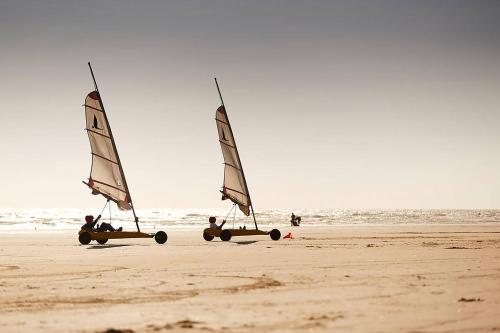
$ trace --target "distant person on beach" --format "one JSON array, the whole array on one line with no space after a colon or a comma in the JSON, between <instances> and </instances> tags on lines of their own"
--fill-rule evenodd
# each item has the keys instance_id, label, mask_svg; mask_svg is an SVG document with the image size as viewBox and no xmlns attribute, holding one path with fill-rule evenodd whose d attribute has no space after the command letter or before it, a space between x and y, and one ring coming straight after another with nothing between
<instances>
[{"instance_id":1,"label":"distant person on beach","mask_svg":"<svg viewBox=\"0 0 500 333\"><path fill-rule=\"evenodd\" d=\"M292 226L300 226L301 218L300 216L295 216L295 215L292 211L291 217L291 221L290 219L291 225Z\"/></svg>"},{"instance_id":2,"label":"distant person on beach","mask_svg":"<svg viewBox=\"0 0 500 333\"><path fill-rule=\"evenodd\" d=\"M96 229L95 227L97 223L101 217L101 215L99 215L95 221L93 215L89 215L84 217L86 222L81 228L83 230L90 232L103 232L108 231L113 232L118 231L122 231L122 227L116 229L111 226L111 224L103 222Z\"/></svg>"},{"instance_id":3,"label":"distant person on beach","mask_svg":"<svg viewBox=\"0 0 500 333\"><path fill-rule=\"evenodd\" d=\"M216 223L216 218L212 216L210 217L209 218L210 228L217 229L221 229L226 222L226 220L223 220L222 224L219 227Z\"/></svg>"}]
</instances>

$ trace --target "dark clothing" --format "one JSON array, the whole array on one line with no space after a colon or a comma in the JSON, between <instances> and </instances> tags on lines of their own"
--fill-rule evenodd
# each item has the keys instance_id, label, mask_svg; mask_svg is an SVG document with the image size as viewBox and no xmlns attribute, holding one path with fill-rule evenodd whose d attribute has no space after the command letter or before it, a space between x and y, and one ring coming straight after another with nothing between
<instances>
[{"instance_id":1,"label":"dark clothing","mask_svg":"<svg viewBox=\"0 0 500 333\"><path fill-rule=\"evenodd\" d=\"M220 226L217 226L216 221L214 218L213 222L210 222L210 228L217 229L222 229L222 228L226 222L226 220L223 220L223 221Z\"/></svg>"},{"instance_id":2,"label":"dark clothing","mask_svg":"<svg viewBox=\"0 0 500 333\"><path fill-rule=\"evenodd\" d=\"M84 224L81 228L81 229L89 232L96 231L98 230L94 230L94 228L97 223L101 217L101 215L99 215L96 219L91 222L88 222Z\"/></svg>"},{"instance_id":3,"label":"dark clothing","mask_svg":"<svg viewBox=\"0 0 500 333\"><path fill-rule=\"evenodd\" d=\"M103 222L97 228L95 227L97 223L101 217L101 215L99 215L94 221L85 223L81 228L83 230L90 232L103 232L108 231L112 232L117 231L121 231L121 227L117 230L112 227L111 224Z\"/></svg>"},{"instance_id":4,"label":"dark clothing","mask_svg":"<svg viewBox=\"0 0 500 333\"><path fill-rule=\"evenodd\" d=\"M291 219L291 226L299 226L301 221L301 217L299 216L295 216L292 212Z\"/></svg>"},{"instance_id":5,"label":"dark clothing","mask_svg":"<svg viewBox=\"0 0 500 333\"><path fill-rule=\"evenodd\" d=\"M111 224L105 223L104 222L100 224L100 225L97 229L97 231L102 232L109 231L111 232L118 231L112 227Z\"/></svg>"}]
</instances>

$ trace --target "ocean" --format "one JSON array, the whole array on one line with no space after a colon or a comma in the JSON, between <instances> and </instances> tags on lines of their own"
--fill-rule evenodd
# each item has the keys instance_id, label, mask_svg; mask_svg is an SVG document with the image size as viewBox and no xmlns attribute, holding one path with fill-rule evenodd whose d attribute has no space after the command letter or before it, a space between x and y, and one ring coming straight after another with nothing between
<instances>
[{"instance_id":1,"label":"ocean","mask_svg":"<svg viewBox=\"0 0 500 333\"><path fill-rule=\"evenodd\" d=\"M500 222L500 210L417 210L413 209L399 210L352 210L319 209L315 210L294 210L295 214L302 217L302 225L314 226L358 225L411 224L471 224L494 223ZM0 231L46 231L73 230L77 231L84 222L85 215L98 215L100 211L89 209L0 209ZM140 209L136 211L144 230L179 228L200 228L207 227L209 216L216 216L219 224L227 215L228 211L213 209ZM256 216L259 226L272 226L277 227L290 225L290 210L266 210L257 212ZM111 222L115 227L123 226L125 230L134 230L135 226L131 212L124 212L113 209L111 216ZM245 217L238 211L234 220L232 214L227 217L227 227L254 226L251 217ZM101 221L110 222L109 211L104 211Z\"/></svg>"}]
</instances>

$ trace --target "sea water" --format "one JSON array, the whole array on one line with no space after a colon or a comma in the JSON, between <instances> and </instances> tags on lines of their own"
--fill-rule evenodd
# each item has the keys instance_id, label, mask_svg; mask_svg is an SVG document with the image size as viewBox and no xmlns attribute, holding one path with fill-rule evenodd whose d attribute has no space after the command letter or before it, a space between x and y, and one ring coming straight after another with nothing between
<instances>
[{"instance_id":1,"label":"sea water","mask_svg":"<svg viewBox=\"0 0 500 333\"><path fill-rule=\"evenodd\" d=\"M318 210L294 210L295 215L302 216L302 225L315 226L358 225L368 224L372 225L395 224L467 224L496 223L500 222L500 210L360 210L316 209ZM90 214L97 216L99 211L88 209L0 209L0 231L39 231L78 230L84 222L84 216ZM141 209L136 211L140 219L142 228L146 230L180 228L200 228L207 227L209 216L216 216L218 223L227 218L227 227L237 227L244 226L248 228L253 226L253 220L238 212L235 217L232 212L228 217L228 211L213 209ZM260 226L266 227L271 226L277 227L290 225L290 210L265 210L257 212L256 217ZM135 230L132 213L115 210L110 215L108 211L104 212L101 221L110 222L116 227L123 226L125 230Z\"/></svg>"}]
</instances>

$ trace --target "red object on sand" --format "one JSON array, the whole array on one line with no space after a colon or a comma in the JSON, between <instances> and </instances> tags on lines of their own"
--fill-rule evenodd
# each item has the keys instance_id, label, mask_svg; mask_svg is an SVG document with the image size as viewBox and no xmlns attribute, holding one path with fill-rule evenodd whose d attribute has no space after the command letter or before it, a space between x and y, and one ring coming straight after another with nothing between
<instances>
[{"instance_id":1,"label":"red object on sand","mask_svg":"<svg viewBox=\"0 0 500 333\"><path fill-rule=\"evenodd\" d=\"M288 234L283 237L283 239L293 239L291 232L288 233Z\"/></svg>"}]
</instances>

